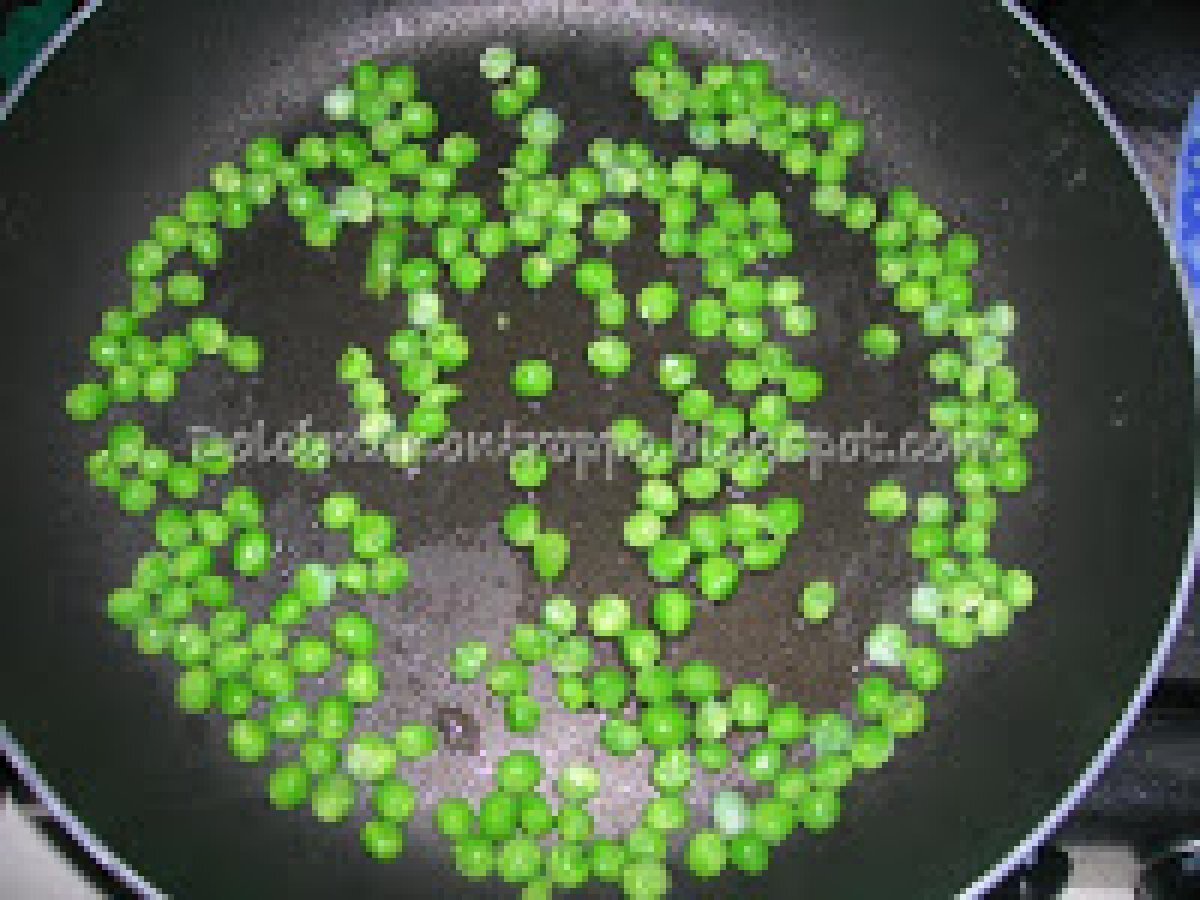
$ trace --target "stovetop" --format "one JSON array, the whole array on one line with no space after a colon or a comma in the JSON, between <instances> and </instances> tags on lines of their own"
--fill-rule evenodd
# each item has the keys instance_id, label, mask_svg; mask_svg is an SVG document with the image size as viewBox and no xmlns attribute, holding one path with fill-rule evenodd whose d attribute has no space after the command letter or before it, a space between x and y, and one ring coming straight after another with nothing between
<instances>
[{"instance_id":1,"label":"stovetop","mask_svg":"<svg viewBox=\"0 0 1200 900\"><path fill-rule=\"evenodd\" d=\"M1175 647L1149 705L1110 766L1049 843L1024 869L987 899L1064 897L1076 900L1135 897L1162 900L1200 899L1200 604L1191 605ZM1200 88L1200 3L1195 0L1030 0L1025 7L1051 33L1099 91L1119 121L1165 211L1170 212L1181 135L1190 104ZM47 816L28 816L104 895L123 896L120 887L104 876ZM21 802L23 790L12 773L0 771L0 787L6 796ZM75 892L54 895L75 898L92 896L78 885ZM0 818L23 805L19 803L0 806Z\"/></svg>"}]
</instances>

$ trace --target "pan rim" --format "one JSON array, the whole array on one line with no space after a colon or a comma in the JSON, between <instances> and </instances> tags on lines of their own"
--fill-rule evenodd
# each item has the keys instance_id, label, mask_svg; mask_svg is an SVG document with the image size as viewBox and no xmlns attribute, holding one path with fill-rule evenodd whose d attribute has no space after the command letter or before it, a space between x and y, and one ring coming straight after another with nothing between
<instances>
[{"instance_id":1,"label":"pan rim","mask_svg":"<svg viewBox=\"0 0 1200 900\"><path fill-rule=\"evenodd\" d=\"M1192 596L1200 554L1200 500L1194 489L1191 524L1183 564L1171 610L1138 686L1097 752L1055 806L1008 854L960 892L962 900L981 898L1023 864L1065 820L1108 767L1147 704L1181 630L1183 617ZM1117 145L1149 205L1165 243L1184 304L1193 359L1193 385L1200 356L1196 303L1190 292L1182 257L1172 233L1171 223L1125 133L1108 106L1077 65L1044 28L1014 0L997 0L999 6L1011 14L1050 55L1087 101ZM163 893L112 850L85 825L44 778L7 727L0 722L0 750L35 798L96 864L143 898L166 898ZM10 90L0 100L0 125L6 120L39 73L81 25L103 5L103 0L91 0L75 12L20 74Z\"/></svg>"},{"instance_id":2,"label":"pan rim","mask_svg":"<svg viewBox=\"0 0 1200 900\"><path fill-rule=\"evenodd\" d=\"M1024 863L1065 820L1108 767L1147 705L1151 691L1161 676L1181 628L1192 594L1200 552L1200 499L1193 487L1192 525L1182 573L1176 587L1176 596L1160 638L1139 685L1103 744L1069 790L1024 840L1003 859L962 892L961 897L968 900L982 897ZM1109 107L1075 62L1042 26L1014 0L1000 0L1001 5L1042 45L1083 95L1117 144L1150 206L1166 245L1185 307L1193 360L1193 383L1195 387L1198 355L1197 310L1189 290L1181 255L1174 239L1169 218L1127 136Z\"/></svg>"}]
</instances>

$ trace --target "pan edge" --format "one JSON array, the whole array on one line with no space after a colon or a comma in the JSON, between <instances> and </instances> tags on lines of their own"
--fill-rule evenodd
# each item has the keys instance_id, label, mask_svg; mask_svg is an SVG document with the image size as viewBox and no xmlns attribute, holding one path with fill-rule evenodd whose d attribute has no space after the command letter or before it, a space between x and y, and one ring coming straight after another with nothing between
<instances>
[{"instance_id":1,"label":"pan edge","mask_svg":"<svg viewBox=\"0 0 1200 900\"><path fill-rule=\"evenodd\" d=\"M1147 704L1152 690L1162 673L1178 635L1193 592L1197 563L1200 557L1200 501L1193 489L1192 520L1183 567L1170 613L1155 650L1136 690L1104 743L1060 801L1008 855L960 893L961 900L978 900L1021 866L1030 856L1063 822L1090 790L1112 761ZM1116 143L1150 207L1167 248L1178 286L1184 302L1193 359L1193 385L1198 360L1198 336L1195 304L1191 301L1181 255L1173 237L1169 219L1126 135L1106 103L1073 60L1041 25L1014 0L999 0L1001 4L1051 56L1085 98Z\"/></svg>"}]
</instances>

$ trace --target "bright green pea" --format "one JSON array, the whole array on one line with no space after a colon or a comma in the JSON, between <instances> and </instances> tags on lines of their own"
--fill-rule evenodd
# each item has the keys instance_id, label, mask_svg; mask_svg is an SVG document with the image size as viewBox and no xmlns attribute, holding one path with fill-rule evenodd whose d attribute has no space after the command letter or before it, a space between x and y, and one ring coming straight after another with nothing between
<instances>
[{"instance_id":1,"label":"bright green pea","mask_svg":"<svg viewBox=\"0 0 1200 900\"><path fill-rule=\"evenodd\" d=\"M603 208L597 210L593 215L590 226L593 237L601 244L613 245L621 243L628 239L632 229L632 220L626 212L618 208Z\"/></svg>"},{"instance_id":2,"label":"bright green pea","mask_svg":"<svg viewBox=\"0 0 1200 900\"><path fill-rule=\"evenodd\" d=\"M457 647L454 652L452 660L451 668L456 680L464 682L474 681L481 675L489 657L489 650L487 645L481 642L468 642Z\"/></svg>"},{"instance_id":3,"label":"bright green pea","mask_svg":"<svg viewBox=\"0 0 1200 900\"><path fill-rule=\"evenodd\" d=\"M726 743L717 741L705 741L697 744L695 753L697 762L705 771L717 773L728 770L732 762L732 752Z\"/></svg>"},{"instance_id":4,"label":"bright green pea","mask_svg":"<svg viewBox=\"0 0 1200 900\"><path fill-rule=\"evenodd\" d=\"M270 748L270 738L269 731L263 723L257 720L242 718L233 722L229 729L227 737L229 749L233 756L240 761L248 763L256 763L265 758ZM289 786L294 789L296 785ZM294 776L282 776L288 778Z\"/></svg>"},{"instance_id":5,"label":"bright green pea","mask_svg":"<svg viewBox=\"0 0 1200 900\"><path fill-rule=\"evenodd\" d=\"M652 617L656 627L666 635L677 636L684 634L690 627L693 617L693 604L690 596L681 589L663 590L656 594L652 606Z\"/></svg>"},{"instance_id":6,"label":"bright green pea","mask_svg":"<svg viewBox=\"0 0 1200 900\"><path fill-rule=\"evenodd\" d=\"M570 555L570 544L566 535L557 531L542 531L535 537L532 548L534 570L541 579L548 581L556 579L565 571Z\"/></svg>"},{"instance_id":7,"label":"bright green pea","mask_svg":"<svg viewBox=\"0 0 1200 900\"><path fill-rule=\"evenodd\" d=\"M806 722L803 712L797 704L786 704L773 708L768 718L767 729L770 740L778 744L785 745L795 743L803 736L805 730Z\"/></svg>"},{"instance_id":8,"label":"bright green pea","mask_svg":"<svg viewBox=\"0 0 1200 900\"><path fill-rule=\"evenodd\" d=\"M368 705L376 700L382 688L382 676L380 670L372 662L357 660L349 663L343 675L342 684L347 699L357 705Z\"/></svg>"},{"instance_id":9,"label":"bright green pea","mask_svg":"<svg viewBox=\"0 0 1200 900\"><path fill-rule=\"evenodd\" d=\"M587 359L592 368L605 377L612 378L619 377L627 371L631 362L631 352L624 340L614 336L607 336L590 342L587 349Z\"/></svg>"},{"instance_id":10,"label":"bright green pea","mask_svg":"<svg viewBox=\"0 0 1200 900\"><path fill-rule=\"evenodd\" d=\"M662 535L665 527L661 517L653 511L644 509L636 512L625 521L623 529L624 540L627 545L634 548L645 549L653 545Z\"/></svg>"},{"instance_id":11,"label":"bright green pea","mask_svg":"<svg viewBox=\"0 0 1200 900\"><path fill-rule=\"evenodd\" d=\"M778 798L767 798L756 803L751 812L751 825L754 833L767 844L773 846L783 843L795 828L797 814L792 805ZM803 799L810 795L804 795Z\"/></svg>"},{"instance_id":12,"label":"bright green pea","mask_svg":"<svg viewBox=\"0 0 1200 900\"><path fill-rule=\"evenodd\" d=\"M601 742L612 756L622 757L631 756L641 747L643 741L641 732L637 726L621 719L608 718L601 727L600 738Z\"/></svg>"},{"instance_id":13,"label":"bright green pea","mask_svg":"<svg viewBox=\"0 0 1200 900\"><path fill-rule=\"evenodd\" d=\"M770 701L768 689L764 685L753 683L742 683L734 686L730 693L729 704L734 724L742 728L759 728L767 723L770 710Z\"/></svg>"},{"instance_id":14,"label":"bright green pea","mask_svg":"<svg viewBox=\"0 0 1200 900\"><path fill-rule=\"evenodd\" d=\"M214 702L217 689L217 679L212 670L207 668L192 668L181 673L176 683L176 702L183 711L191 713L202 713L207 711Z\"/></svg>"},{"instance_id":15,"label":"bright green pea","mask_svg":"<svg viewBox=\"0 0 1200 900\"><path fill-rule=\"evenodd\" d=\"M678 581L683 575L691 560L692 550L690 543L685 539L670 537L662 537L651 546L647 559L647 567L651 578L657 582L666 583ZM704 567L712 560L720 557L711 557L702 564L701 575L701 589L704 593L703 580Z\"/></svg>"},{"instance_id":16,"label":"bright green pea","mask_svg":"<svg viewBox=\"0 0 1200 900\"><path fill-rule=\"evenodd\" d=\"M651 283L642 289L637 296L636 306L639 316L651 324L661 324L670 320L678 309L679 299L677 289L669 282L662 281Z\"/></svg>"},{"instance_id":17,"label":"bright green pea","mask_svg":"<svg viewBox=\"0 0 1200 900\"><path fill-rule=\"evenodd\" d=\"M524 623L520 623L513 627L510 637L510 647L514 655L521 661L533 666L547 658L553 646L554 636L549 630L537 625Z\"/></svg>"},{"instance_id":18,"label":"bright green pea","mask_svg":"<svg viewBox=\"0 0 1200 900\"><path fill-rule=\"evenodd\" d=\"M808 583L802 593L799 605L801 614L809 621L816 623L824 622L832 612L836 604L836 591L833 585L827 581L817 581Z\"/></svg>"},{"instance_id":19,"label":"bright green pea","mask_svg":"<svg viewBox=\"0 0 1200 900\"><path fill-rule=\"evenodd\" d=\"M529 683L529 674L527 666L521 660L507 660L496 663L488 675L488 686L490 691L499 696L507 696L525 693L528 689Z\"/></svg>"},{"instance_id":20,"label":"bright green pea","mask_svg":"<svg viewBox=\"0 0 1200 900\"><path fill-rule=\"evenodd\" d=\"M693 775L692 757L689 751L681 747L670 747L659 752L651 772L651 779L657 789L664 795L676 795L684 791L690 785Z\"/></svg>"},{"instance_id":21,"label":"bright green pea","mask_svg":"<svg viewBox=\"0 0 1200 900\"><path fill-rule=\"evenodd\" d=\"M908 501L907 494L904 488L896 482L889 480L884 480L873 485L868 495L866 506L868 512L872 517L890 521L903 517L908 510Z\"/></svg>"},{"instance_id":22,"label":"bright green pea","mask_svg":"<svg viewBox=\"0 0 1200 900\"><path fill-rule=\"evenodd\" d=\"M333 773L317 778L312 787L310 805L313 816L319 821L326 823L334 823L342 821L348 817L352 810L356 801L357 790L352 779L342 774Z\"/></svg>"},{"instance_id":23,"label":"bright green pea","mask_svg":"<svg viewBox=\"0 0 1200 900\"><path fill-rule=\"evenodd\" d=\"M375 819L364 823L360 832L360 839L367 854L378 861L389 861L399 857L404 847L403 831L395 822L381 819Z\"/></svg>"},{"instance_id":24,"label":"bright green pea","mask_svg":"<svg viewBox=\"0 0 1200 900\"><path fill-rule=\"evenodd\" d=\"M554 380L553 372L549 364L545 360L537 359L528 359L521 362L514 368L512 376L512 386L515 393L519 396L525 398L540 398L546 396L552 388Z\"/></svg>"},{"instance_id":25,"label":"bright green pea","mask_svg":"<svg viewBox=\"0 0 1200 900\"><path fill-rule=\"evenodd\" d=\"M437 731L431 726L418 723L406 723L396 730L394 740L395 748L400 758L409 760L420 759L430 756L437 750L439 740Z\"/></svg>"},{"instance_id":26,"label":"bright green pea","mask_svg":"<svg viewBox=\"0 0 1200 900\"><path fill-rule=\"evenodd\" d=\"M548 834L554 829L556 817L545 797L536 793L527 792L520 799L519 821L520 829L528 836L534 838L541 838Z\"/></svg>"},{"instance_id":27,"label":"bright green pea","mask_svg":"<svg viewBox=\"0 0 1200 900\"><path fill-rule=\"evenodd\" d=\"M276 769L272 772L268 782L268 794L271 804L278 809L289 810L297 808L308 798L311 784L309 774L301 765L289 764Z\"/></svg>"},{"instance_id":28,"label":"bright green pea","mask_svg":"<svg viewBox=\"0 0 1200 900\"><path fill-rule=\"evenodd\" d=\"M658 704L647 708L641 713L640 724L644 742L656 749L664 749L682 746L691 734L691 724L686 714L674 704Z\"/></svg>"},{"instance_id":29,"label":"bright green pea","mask_svg":"<svg viewBox=\"0 0 1200 900\"><path fill-rule=\"evenodd\" d=\"M715 877L723 871L728 861L728 849L723 836L716 832L702 831L692 837L686 850L686 859L689 870L699 878L706 879Z\"/></svg>"},{"instance_id":30,"label":"bright green pea","mask_svg":"<svg viewBox=\"0 0 1200 900\"><path fill-rule=\"evenodd\" d=\"M881 359L891 358L898 352L900 345L900 336L892 327L885 325L873 325L864 331L861 337L861 343L864 350L870 356Z\"/></svg>"},{"instance_id":31,"label":"bright green pea","mask_svg":"<svg viewBox=\"0 0 1200 900\"><path fill-rule=\"evenodd\" d=\"M715 602L720 602L729 598L735 592L740 576L738 564L729 558L722 556L711 556L701 561L697 577L700 593L706 598Z\"/></svg>"},{"instance_id":32,"label":"bright green pea","mask_svg":"<svg viewBox=\"0 0 1200 900\"><path fill-rule=\"evenodd\" d=\"M550 851L547 862L548 873L552 882L567 889L576 888L585 884L589 876L589 858L583 847L577 844L561 843L553 846Z\"/></svg>"},{"instance_id":33,"label":"bright green pea","mask_svg":"<svg viewBox=\"0 0 1200 900\"><path fill-rule=\"evenodd\" d=\"M625 631L621 637L621 648L623 658L628 665L635 670L640 670L656 664L661 656L662 650L660 638L655 631L645 628L633 628Z\"/></svg>"},{"instance_id":34,"label":"bright green pea","mask_svg":"<svg viewBox=\"0 0 1200 900\"><path fill-rule=\"evenodd\" d=\"M540 784L543 774L541 762L537 756L527 751L518 751L509 754L499 762L496 772L497 784L502 791L512 794L522 794L531 792Z\"/></svg>"},{"instance_id":35,"label":"bright green pea","mask_svg":"<svg viewBox=\"0 0 1200 900\"><path fill-rule=\"evenodd\" d=\"M833 827L840 815L840 802L837 795L830 791L818 791L810 792L802 797L799 801L796 808L799 821L806 829L818 833L824 833Z\"/></svg>"}]
</instances>

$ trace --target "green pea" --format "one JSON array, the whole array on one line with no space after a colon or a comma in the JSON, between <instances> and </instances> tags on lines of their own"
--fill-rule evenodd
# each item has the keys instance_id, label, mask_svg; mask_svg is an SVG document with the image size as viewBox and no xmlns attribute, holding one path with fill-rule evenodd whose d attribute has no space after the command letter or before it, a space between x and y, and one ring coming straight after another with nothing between
<instances>
[{"instance_id":1,"label":"green pea","mask_svg":"<svg viewBox=\"0 0 1200 900\"><path fill-rule=\"evenodd\" d=\"M435 811L435 822L439 832L444 836L454 840L461 840L467 838L472 832L475 826L476 817L467 800L450 798L440 801Z\"/></svg>"},{"instance_id":2,"label":"green pea","mask_svg":"<svg viewBox=\"0 0 1200 900\"><path fill-rule=\"evenodd\" d=\"M466 682L478 679L487 663L489 652L487 645L481 642L468 642L457 647L454 652L451 667L456 680Z\"/></svg>"},{"instance_id":3,"label":"green pea","mask_svg":"<svg viewBox=\"0 0 1200 900\"><path fill-rule=\"evenodd\" d=\"M801 798L796 807L799 820L806 829L818 833L826 832L835 824L840 815L840 801L835 793L828 791L812 791Z\"/></svg>"},{"instance_id":4,"label":"green pea","mask_svg":"<svg viewBox=\"0 0 1200 900\"><path fill-rule=\"evenodd\" d=\"M502 844L497 859L497 870L502 880L510 884L525 884L531 882L540 875L543 864L543 851L539 844L531 838L523 837L515 837Z\"/></svg>"},{"instance_id":5,"label":"green pea","mask_svg":"<svg viewBox=\"0 0 1200 900\"><path fill-rule=\"evenodd\" d=\"M691 726L686 714L673 704L659 704L647 708L641 713L640 726L645 743L656 749L664 749L682 746L690 736Z\"/></svg>"},{"instance_id":6,"label":"green pea","mask_svg":"<svg viewBox=\"0 0 1200 900\"><path fill-rule=\"evenodd\" d=\"M596 708L611 712L618 710L625 704L629 693L629 678L622 670L614 668L604 668L593 673L589 687L589 693L592 703Z\"/></svg>"},{"instance_id":7,"label":"green pea","mask_svg":"<svg viewBox=\"0 0 1200 900\"><path fill-rule=\"evenodd\" d=\"M527 751L517 751L507 755L497 764L496 777L500 790L512 794L522 794L531 792L540 784L543 774L541 762L537 756Z\"/></svg>"},{"instance_id":8,"label":"green pea","mask_svg":"<svg viewBox=\"0 0 1200 900\"><path fill-rule=\"evenodd\" d=\"M833 585L827 581L817 581L808 583L802 593L799 604L801 614L809 621L816 623L824 622L831 614L836 604L836 591Z\"/></svg>"},{"instance_id":9,"label":"green pea","mask_svg":"<svg viewBox=\"0 0 1200 900\"><path fill-rule=\"evenodd\" d=\"M583 847L576 844L560 843L551 848L547 862L548 873L552 882L568 889L579 887L586 883L589 876L589 858Z\"/></svg>"},{"instance_id":10,"label":"green pea","mask_svg":"<svg viewBox=\"0 0 1200 900\"><path fill-rule=\"evenodd\" d=\"M651 778L656 788L664 795L676 795L685 790L691 783L693 771L691 753L682 747L670 747L659 752L651 772Z\"/></svg>"},{"instance_id":11,"label":"green pea","mask_svg":"<svg viewBox=\"0 0 1200 900\"><path fill-rule=\"evenodd\" d=\"M740 576L738 564L727 557L715 555L702 560L697 575L700 593L707 599L718 602L728 599L736 589Z\"/></svg>"},{"instance_id":12,"label":"green pea","mask_svg":"<svg viewBox=\"0 0 1200 900\"><path fill-rule=\"evenodd\" d=\"M511 660L497 663L492 669L488 676L488 685L491 692L499 696L507 696L524 693L528 690L529 680L528 669L524 663L519 660Z\"/></svg>"},{"instance_id":13,"label":"green pea","mask_svg":"<svg viewBox=\"0 0 1200 900\"><path fill-rule=\"evenodd\" d=\"M641 732L637 726L621 719L608 718L601 727L600 738L601 742L611 755L619 757L625 757L633 755L641 746L643 741Z\"/></svg>"},{"instance_id":14,"label":"green pea","mask_svg":"<svg viewBox=\"0 0 1200 900\"><path fill-rule=\"evenodd\" d=\"M783 757L780 745L772 741L764 741L751 748L744 756L742 762L743 771L750 780L761 782L773 781L778 775L782 769Z\"/></svg>"},{"instance_id":15,"label":"green pea","mask_svg":"<svg viewBox=\"0 0 1200 900\"><path fill-rule=\"evenodd\" d=\"M577 611L572 601L564 595L556 594L550 596L543 605L542 620L547 628L557 635L569 634L574 631L577 620Z\"/></svg>"},{"instance_id":16,"label":"green pea","mask_svg":"<svg viewBox=\"0 0 1200 900\"><path fill-rule=\"evenodd\" d=\"M527 359L517 365L513 372L512 381L513 390L518 396L526 398L540 398L546 396L553 387L553 372L549 364L545 360L535 359Z\"/></svg>"},{"instance_id":17,"label":"green pea","mask_svg":"<svg viewBox=\"0 0 1200 900\"><path fill-rule=\"evenodd\" d=\"M176 683L176 702L184 712L194 713L206 712L214 702L217 689L217 679L210 668L192 668L181 673Z\"/></svg>"},{"instance_id":18,"label":"green pea","mask_svg":"<svg viewBox=\"0 0 1200 900\"><path fill-rule=\"evenodd\" d=\"M549 459L543 451L535 447L528 447L514 453L509 462L509 477L515 486L526 489L534 489L541 486L549 475L550 463Z\"/></svg>"},{"instance_id":19,"label":"green pea","mask_svg":"<svg viewBox=\"0 0 1200 900\"><path fill-rule=\"evenodd\" d=\"M867 511L873 517L886 520L894 520L900 518L907 512L908 504L907 494L903 487L894 481L886 480L873 485L867 497Z\"/></svg>"},{"instance_id":20,"label":"green pea","mask_svg":"<svg viewBox=\"0 0 1200 900\"><path fill-rule=\"evenodd\" d=\"M539 703L532 697L526 694L517 694L505 697L504 712L506 727L510 732L518 734L530 734L536 732L540 724L541 718L541 708Z\"/></svg>"},{"instance_id":21,"label":"green pea","mask_svg":"<svg viewBox=\"0 0 1200 900\"><path fill-rule=\"evenodd\" d=\"M729 841L729 861L737 869L748 874L755 875L760 874L766 870L769 864L770 848L766 841L759 835L752 831L732 836Z\"/></svg>"},{"instance_id":22,"label":"green pea","mask_svg":"<svg viewBox=\"0 0 1200 900\"><path fill-rule=\"evenodd\" d=\"M398 857L402 852L404 845L403 832L395 822L379 819L364 822L360 832L360 838L365 850L372 858L382 861L389 861Z\"/></svg>"},{"instance_id":23,"label":"green pea","mask_svg":"<svg viewBox=\"0 0 1200 900\"><path fill-rule=\"evenodd\" d=\"M798 742L805 732L806 721L802 710L795 704L786 704L772 709L767 722L768 735L770 740L778 744L785 745Z\"/></svg>"},{"instance_id":24,"label":"green pea","mask_svg":"<svg viewBox=\"0 0 1200 900\"><path fill-rule=\"evenodd\" d=\"M230 751L235 758L245 763L256 763L265 758L270 748L270 737L267 727L258 720L242 718L235 721L230 726L227 738ZM299 785L281 785L293 792ZM284 781L297 777L293 775L281 776ZM302 797L296 804L302 801Z\"/></svg>"},{"instance_id":25,"label":"green pea","mask_svg":"<svg viewBox=\"0 0 1200 900\"><path fill-rule=\"evenodd\" d=\"M396 730L394 741L395 747L400 759L420 759L430 756L436 751L438 744L438 735L436 730L430 726L418 723L406 723Z\"/></svg>"},{"instance_id":26,"label":"green pea","mask_svg":"<svg viewBox=\"0 0 1200 900\"><path fill-rule=\"evenodd\" d=\"M570 544L566 535L557 531L542 531L535 537L532 547L534 569L540 578L546 581L556 580L565 570L570 556Z\"/></svg>"},{"instance_id":27,"label":"green pea","mask_svg":"<svg viewBox=\"0 0 1200 900\"><path fill-rule=\"evenodd\" d=\"M603 594L593 602L588 611L588 626L597 637L610 638L618 636L628 628L632 621L631 609L627 600L617 594Z\"/></svg>"},{"instance_id":28,"label":"green pea","mask_svg":"<svg viewBox=\"0 0 1200 900\"><path fill-rule=\"evenodd\" d=\"M693 604L689 595L682 590L672 589L656 593L652 607L652 615L655 625L665 634L672 636L683 635L690 627L693 616Z\"/></svg>"},{"instance_id":29,"label":"green pea","mask_svg":"<svg viewBox=\"0 0 1200 900\"><path fill-rule=\"evenodd\" d=\"M590 226L593 237L601 244L613 245L621 243L628 239L632 229L632 220L625 211L617 208L604 208L596 211L593 215Z\"/></svg>"},{"instance_id":30,"label":"green pea","mask_svg":"<svg viewBox=\"0 0 1200 900\"><path fill-rule=\"evenodd\" d=\"M783 843L795 828L797 815L792 805L778 798L767 798L754 805L751 814L751 824L753 831L764 843L773 846ZM800 802L804 802L812 794L807 794L802 797Z\"/></svg>"},{"instance_id":31,"label":"green pea","mask_svg":"<svg viewBox=\"0 0 1200 900\"><path fill-rule=\"evenodd\" d=\"M376 700L382 688L382 678L380 670L372 663L365 661L353 661L347 667L343 674L342 685L347 699L356 705L369 705Z\"/></svg>"},{"instance_id":32,"label":"green pea","mask_svg":"<svg viewBox=\"0 0 1200 900\"><path fill-rule=\"evenodd\" d=\"M221 682L217 689L216 703L218 708L223 714L233 718L244 716L248 714L254 702L254 692L252 688L246 681L238 679L230 679Z\"/></svg>"},{"instance_id":33,"label":"green pea","mask_svg":"<svg viewBox=\"0 0 1200 900\"><path fill-rule=\"evenodd\" d=\"M692 837L686 850L686 859L689 870L699 878L706 879L715 877L723 871L728 861L728 849L723 836L716 832L702 831Z\"/></svg>"},{"instance_id":34,"label":"green pea","mask_svg":"<svg viewBox=\"0 0 1200 900\"><path fill-rule=\"evenodd\" d=\"M310 787L310 777L304 768L296 764L289 764L276 769L272 772L268 782L268 793L271 804L279 809L288 810L297 808L308 798Z\"/></svg>"},{"instance_id":35,"label":"green pea","mask_svg":"<svg viewBox=\"0 0 1200 900\"><path fill-rule=\"evenodd\" d=\"M674 285L669 282L653 282L642 289L637 296L637 310L640 317L652 324L661 324L667 322L674 316L679 304L679 297Z\"/></svg>"},{"instance_id":36,"label":"green pea","mask_svg":"<svg viewBox=\"0 0 1200 900\"><path fill-rule=\"evenodd\" d=\"M873 357L882 359L891 358L898 352L900 345L900 337L894 329L886 325L873 325L863 332L861 339L862 347L867 354Z\"/></svg>"},{"instance_id":37,"label":"green pea","mask_svg":"<svg viewBox=\"0 0 1200 900\"><path fill-rule=\"evenodd\" d=\"M301 747L301 759L305 767L311 775L320 777L331 774L336 771L341 761L339 748L334 742L318 738L307 740Z\"/></svg>"},{"instance_id":38,"label":"green pea","mask_svg":"<svg viewBox=\"0 0 1200 900\"><path fill-rule=\"evenodd\" d=\"M588 344L587 357L590 366L604 377L614 378L623 375L628 369L631 363L631 353L627 344L621 339L614 336L609 336L595 340Z\"/></svg>"},{"instance_id":39,"label":"green pea","mask_svg":"<svg viewBox=\"0 0 1200 900\"><path fill-rule=\"evenodd\" d=\"M333 823L342 821L348 817L355 803L357 791L353 779L341 774L334 773L317 778L312 787L310 805L313 816L319 821L326 823Z\"/></svg>"},{"instance_id":40,"label":"green pea","mask_svg":"<svg viewBox=\"0 0 1200 900\"><path fill-rule=\"evenodd\" d=\"M531 838L540 838L550 833L555 827L556 816L552 810L548 801L542 795L534 793L526 793L521 799L520 804L519 821L521 830Z\"/></svg>"}]
</instances>

